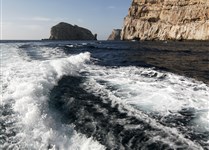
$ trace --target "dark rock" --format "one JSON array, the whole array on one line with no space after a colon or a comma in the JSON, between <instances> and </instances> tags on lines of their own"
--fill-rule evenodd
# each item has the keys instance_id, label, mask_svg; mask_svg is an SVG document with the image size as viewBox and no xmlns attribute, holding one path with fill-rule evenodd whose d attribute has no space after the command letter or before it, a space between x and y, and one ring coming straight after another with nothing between
<instances>
[{"instance_id":1,"label":"dark rock","mask_svg":"<svg viewBox=\"0 0 209 150\"><path fill-rule=\"evenodd\" d=\"M94 34L94 40L97 40L97 34Z\"/></svg>"},{"instance_id":2,"label":"dark rock","mask_svg":"<svg viewBox=\"0 0 209 150\"><path fill-rule=\"evenodd\" d=\"M49 39L52 40L96 40L95 37L96 36L92 34L90 30L80 27L76 25L73 26L73 25L66 23L62 22L56 25L51 28L51 34Z\"/></svg>"},{"instance_id":3,"label":"dark rock","mask_svg":"<svg viewBox=\"0 0 209 150\"><path fill-rule=\"evenodd\" d=\"M108 38L108 40L120 40L121 38L121 29L113 29L112 33L111 34Z\"/></svg>"}]
</instances>

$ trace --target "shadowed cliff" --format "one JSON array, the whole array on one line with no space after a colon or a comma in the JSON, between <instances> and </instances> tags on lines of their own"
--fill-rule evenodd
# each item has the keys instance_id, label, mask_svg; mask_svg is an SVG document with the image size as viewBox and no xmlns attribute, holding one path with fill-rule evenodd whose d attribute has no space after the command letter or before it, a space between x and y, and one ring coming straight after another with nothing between
<instances>
[{"instance_id":1,"label":"shadowed cliff","mask_svg":"<svg viewBox=\"0 0 209 150\"><path fill-rule=\"evenodd\" d=\"M96 35L93 35L91 31L87 29L80 27L76 25L73 26L73 25L66 23L62 22L56 25L51 28L51 34L49 39L52 40L96 40Z\"/></svg>"}]
</instances>

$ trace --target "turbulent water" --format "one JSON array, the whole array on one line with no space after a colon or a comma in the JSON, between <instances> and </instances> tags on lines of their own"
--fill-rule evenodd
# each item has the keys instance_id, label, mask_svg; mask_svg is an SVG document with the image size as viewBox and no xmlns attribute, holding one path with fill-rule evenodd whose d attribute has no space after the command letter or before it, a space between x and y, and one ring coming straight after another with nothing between
<instances>
[{"instance_id":1,"label":"turbulent water","mask_svg":"<svg viewBox=\"0 0 209 150\"><path fill-rule=\"evenodd\" d=\"M134 56L143 54L143 45L139 43L136 48L136 43L130 42L75 42L67 41L63 42L37 41L13 41L7 42L5 41L0 44L1 60L1 80L0 129L0 149L35 150L39 149L68 150L138 150L142 149L147 150L173 150L209 150L209 87L207 83L207 76L204 76L198 81L194 79L172 73L168 69L153 65L144 61L137 61L135 56L129 57L131 52ZM200 80L204 78L204 83ZM156 50L151 48L152 52Z\"/></svg>"}]
</instances>

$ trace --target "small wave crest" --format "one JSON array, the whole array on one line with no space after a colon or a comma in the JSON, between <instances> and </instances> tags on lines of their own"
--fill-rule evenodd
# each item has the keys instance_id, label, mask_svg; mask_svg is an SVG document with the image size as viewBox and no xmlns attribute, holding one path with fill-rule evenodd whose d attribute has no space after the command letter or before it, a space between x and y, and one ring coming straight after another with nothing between
<instances>
[{"instance_id":1,"label":"small wave crest","mask_svg":"<svg viewBox=\"0 0 209 150\"><path fill-rule=\"evenodd\" d=\"M3 76L3 85L4 89L2 92L2 98L0 124L1 131L0 142L0 149L72 149L82 149L87 146L90 149L105 149L101 145L91 139L77 133L72 125L64 124L60 124L52 115L48 108L48 96L51 90L57 83L60 78L65 75L77 75L84 65L90 58L90 53L81 53L77 55L68 56L61 58L52 58L49 60L41 61L37 60L27 61L28 56L17 52L19 52L18 46L8 47L12 51L13 47L13 58L19 61L8 61L6 65L2 68L4 73ZM28 46L24 46L23 48L28 48Z\"/></svg>"},{"instance_id":2,"label":"small wave crest","mask_svg":"<svg viewBox=\"0 0 209 150\"><path fill-rule=\"evenodd\" d=\"M83 84L85 89L90 93L100 97L105 100L109 99L115 103L121 104L127 107L131 110L139 110L151 117L164 126L163 128L168 127L171 131L183 136L187 139L193 141L198 141L204 148L208 148L209 133L208 116L209 111L208 106L209 89L206 84L181 76L176 75L171 73L154 70L151 68L125 67L110 68L97 66L91 66L86 74L87 82Z\"/></svg>"}]
</instances>

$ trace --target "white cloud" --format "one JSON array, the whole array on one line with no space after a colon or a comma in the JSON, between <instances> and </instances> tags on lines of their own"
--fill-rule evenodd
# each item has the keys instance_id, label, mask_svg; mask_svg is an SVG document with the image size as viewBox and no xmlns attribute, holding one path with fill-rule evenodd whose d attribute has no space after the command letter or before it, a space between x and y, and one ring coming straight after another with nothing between
<instances>
[{"instance_id":1,"label":"white cloud","mask_svg":"<svg viewBox=\"0 0 209 150\"><path fill-rule=\"evenodd\" d=\"M115 9L117 7L113 6L109 6L106 8L111 9Z\"/></svg>"},{"instance_id":2,"label":"white cloud","mask_svg":"<svg viewBox=\"0 0 209 150\"><path fill-rule=\"evenodd\" d=\"M51 18L43 17L33 17L32 20L35 21L51 21L52 19Z\"/></svg>"},{"instance_id":3,"label":"white cloud","mask_svg":"<svg viewBox=\"0 0 209 150\"><path fill-rule=\"evenodd\" d=\"M22 17L17 20L26 21L41 22L61 22L65 20L68 20L68 18L51 18L39 16L36 16L32 17ZM83 19L79 19L81 18L77 19L78 22L83 22Z\"/></svg>"},{"instance_id":4,"label":"white cloud","mask_svg":"<svg viewBox=\"0 0 209 150\"><path fill-rule=\"evenodd\" d=\"M76 20L80 23L83 23L84 22L83 19L79 18Z\"/></svg>"},{"instance_id":5,"label":"white cloud","mask_svg":"<svg viewBox=\"0 0 209 150\"><path fill-rule=\"evenodd\" d=\"M31 24L32 25L24 25L20 26L24 29L33 30L41 30L42 28L43 27L39 25L35 25Z\"/></svg>"},{"instance_id":6,"label":"white cloud","mask_svg":"<svg viewBox=\"0 0 209 150\"><path fill-rule=\"evenodd\" d=\"M26 21L38 21L45 22L52 21L52 19L50 18L37 16L35 17L28 18L24 17L19 18L19 20Z\"/></svg>"},{"instance_id":7,"label":"white cloud","mask_svg":"<svg viewBox=\"0 0 209 150\"><path fill-rule=\"evenodd\" d=\"M3 27L2 38L5 39L39 39L44 38L49 36L49 34L47 28L45 26L36 24L20 24L9 22L5 22L3 23Z\"/></svg>"}]
</instances>

